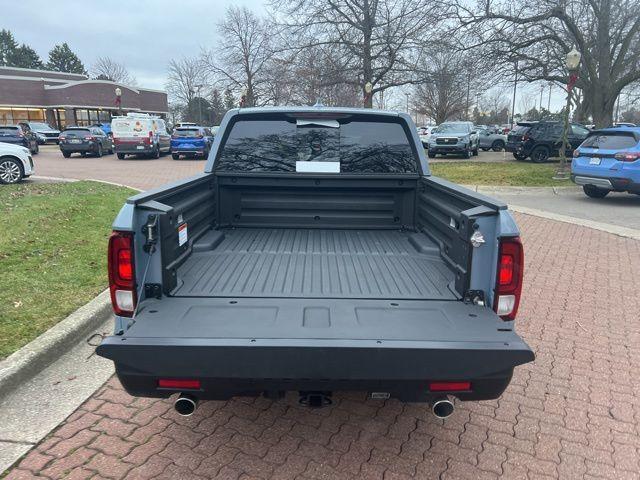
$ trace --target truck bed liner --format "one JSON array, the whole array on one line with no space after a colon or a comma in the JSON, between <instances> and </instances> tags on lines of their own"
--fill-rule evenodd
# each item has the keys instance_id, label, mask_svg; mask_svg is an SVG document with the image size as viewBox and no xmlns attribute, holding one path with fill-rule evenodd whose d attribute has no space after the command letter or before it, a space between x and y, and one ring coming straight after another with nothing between
<instances>
[{"instance_id":1,"label":"truck bed liner","mask_svg":"<svg viewBox=\"0 0 640 480\"><path fill-rule=\"evenodd\" d=\"M213 230L194 245L194 251L178 270L178 286L171 295L179 297L356 298L434 300L456 300L456 296L449 287L455 276L440 257L438 248L425 234L398 230L351 230L241 228Z\"/></svg>"}]
</instances>

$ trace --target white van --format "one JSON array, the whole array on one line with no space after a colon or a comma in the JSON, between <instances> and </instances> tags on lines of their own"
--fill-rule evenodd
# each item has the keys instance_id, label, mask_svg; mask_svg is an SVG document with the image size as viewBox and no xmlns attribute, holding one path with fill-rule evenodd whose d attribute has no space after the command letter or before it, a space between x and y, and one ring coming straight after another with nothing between
<instances>
[{"instance_id":1,"label":"white van","mask_svg":"<svg viewBox=\"0 0 640 480\"><path fill-rule=\"evenodd\" d=\"M114 149L119 159L124 159L126 155L144 156L154 158L159 158L162 153L170 153L171 147L170 141L171 139L166 127L165 121L160 117L147 114L134 113L130 113L125 116L118 116L113 118L111 124L113 139Z\"/></svg>"}]
</instances>

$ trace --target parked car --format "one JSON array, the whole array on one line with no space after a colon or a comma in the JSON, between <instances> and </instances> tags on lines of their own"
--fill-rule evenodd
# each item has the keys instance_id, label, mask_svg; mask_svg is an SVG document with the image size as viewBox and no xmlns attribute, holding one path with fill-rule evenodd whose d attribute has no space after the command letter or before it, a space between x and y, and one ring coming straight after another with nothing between
<instances>
[{"instance_id":1,"label":"parked car","mask_svg":"<svg viewBox=\"0 0 640 480\"><path fill-rule=\"evenodd\" d=\"M46 123L42 122L19 122L19 125L26 126L37 135L39 135L45 139L45 143L57 144L60 131Z\"/></svg>"},{"instance_id":2,"label":"parked car","mask_svg":"<svg viewBox=\"0 0 640 480\"><path fill-rule=\"evenodd\" d=\"M233 109L226 114L203 174L131 197L115 219L108 257L111 298L115 314L114 335L104 338L96 353L115 362L116 373L125 390L134 396L165 397L178 393L174 406L180 415L192 415L199 400L247 395L280 398L287 391L298 391L302 405L327 406L334 390L359 390L374 398L430 403L434 414L443 419L454 411L450 396L465 400L485 400L498 398L511 381L514 367L534 360L534 353L513 329L523 282L523 249L516 223L504 203L430 175L427 159L409 115L365 109L307 107Z\"/></svg>"},{"instance_id":3,"label":"parked car","mask_svg":"<svg viewBox=\"0 0 640 480\"><path fill-rule=\"evenodd\" d=\"M180 127L175 129L171 137L171 150L173 159L178 160L181 155L187 157L196 157L207 158L213 142L213 135L209 128L197 126L189 126L187 127Z\"/></svg>"},{"instance_id":4,"label":"parked car","mask_svg":"<svg viewBox=\"0 0 640 480\"><path fill-rule=\"evenodd\" d=\"M29 149L19 145L0 142L0 183L5 184L12 184L17 183L30 176L34 173L34 163Z\"/></svg>"},{"instance_id":5,"label":"parked car","mask_svg":"<svg viewBox=\"0 0 640 480\"><path fill-rule=\"evenodd\" d=\"M549 158L558 156L562 145L563 123L556 121L535 121L533 122L519 122L507 137L506 151L511 152L516 160L524 160L528 158L537 163L546 162ZM570 122L566 155L570 157L574 149L578 147L587 137L590 131L582 125Z\"/></svg>"},{"instance_id":6,"label":"parked car","mask_svg":"<svg viewBox=\"0 0 640 480\"><path fill-rule=\"evenodd\" d=\"M106 135L112 138L113 136L111 125L111 123L97 123L92 126L94 126L100 128Z\"/></svg>"},{"instance_id":7,"label":"parked car","mask_svg":"<svg viewBox=\"0 0 640 480\"><path fill-rule=\"evenodd\" d=\"M28 125L5 125L0 127L0 142L23 146L29 150L31 154L37 154L39 151L39 147L37 138L34 132L32 132Z\"/></svg>"},{"instance_id":8,"label":"parked car","mask_svg":"<svg viewBox=\"0 0 640 480\"><path fill-rule=\"evenodd\" d=\"M488 128L486 129L478 129L479 141L479 146L483 151L487 151L490 149L496 152L502 151L505 147L507 142L507 136L499 133L494 133L493 129Z\"/></svg>"},{"instance_id":9,"label":"parked car","mask_svg":"<svg viewBox=\"0 0 640 480\"><path fill-rule=\"evenodd\" d=\"M603 198L611 191L632 193L640 195L640 127L612 127L591 132L585 140L575 151L571 166L571 178L577 184L583 186L584 193L588 196L594 198Z\"/></svg>"},{"instance_id":10,"label":"parked car","mask_svg":"<svg viewBox=\"0 0 640 480\"><path fill-rule=\"evenodd\" d=\"M113 154L114 150L112 140L98 127L68 127L60 134L59 141L59 147L64 157L68 158L74 153L80 153L82 157L91 154L98 157L102 157L104 153Z\"/></svg>"},{"instance_id":11,"label":"parked car","mask_svg":"<svg viewBox=\"0 0 640 480\"><path fill-rule=\"evenodd\" d=\"M428 143L430 136L433 131L433 130L437 128L436 126L423 126L418 128L418 134L422 143L422 144L425 149L428 148Z\"/></svg>"},{"instance_id":12,"label":"parked car","mask_svg":"<svg viewBox=\"0 0 640 480\"><path fill-rule=\"evenodd\" d=\"M39 145L45 145L47 142L47 137L46 137L42 134L38 132L33 132L35 133L38 144Z\"/></svg>"},{"instance_id":13,"label":"parked car","mask_svg":"<svg viewBox=\"0 0 640 480\"><path fill-rule=\"evenodd\" d=\"M478 155L479 144L478 142L479 138L478 133L471 122L447 122L443 123L433 130L429 138L428 151L429 158L435 158L437 154L461 154L466 158Z\"/></svg>"},{"instance_id":14,"label":"parked car","mask_svg":"<svg viewBox=\"0 0 640 480\"><path fill-rule=\"evenodd\" d=\"M118 159L124 159L126 155L135 155L139 157L143 156L149 158L159 158L162 153L170 153L171 149L171 137L167 130L165 121L159 117L146 114L130 113L125 116L113 117L111 124L115 149Z\"/></svg>"}]
</instances>

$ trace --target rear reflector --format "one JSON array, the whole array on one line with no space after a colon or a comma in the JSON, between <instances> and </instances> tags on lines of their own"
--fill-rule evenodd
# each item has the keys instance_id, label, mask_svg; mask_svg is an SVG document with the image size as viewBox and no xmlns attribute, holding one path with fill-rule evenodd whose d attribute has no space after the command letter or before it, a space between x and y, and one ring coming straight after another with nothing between
<instances>
[{"instance_id":1,"label":"rear reflector","mask_svg":"<svg viewBox=\"0 0 640 480\"><path fill-rule=\"evenodd\" d=\"M519 237L506 237L500 239L498 262L496 276L496 285L494 295L494 311L504 320L514 320L516 316L520 300L522 285L524 262L524 258L523 247Z\"/></svg>"},{"instance_id":2,"label":"rear reflector","mask_svg":"<svg viewBox=\"0 0 640 480\"><path fill-rule=\"evenodd\" d=\"M115 314L120 316L131 317L135 309L137 299L136 292L133 249L134 245L132 232L114 231L109 239L108 254L108 270L110 290L113 309Z\"/></svg>"},{"instance_id":3,"label":"rear reflector","mask_svg":"<svg viewBox=\"0 0 640 480\"><path fill-rule=\"evenodd\" d=\"M451 391L467 391L471 390L471 382L465 381L463 382L431 382L429 385L429 390L434 392Z\"/></svg>"},{"instance_id":4,"label":"rear reflector","mask_svg":"<svg viewBox=\"0 0 640 480\"><path fill-rule=\"evenodd\" d=\"M185 389L201 389L201 384L200 380L186 379L158 379L158 388Z\"/></svg>"}]
</instances>

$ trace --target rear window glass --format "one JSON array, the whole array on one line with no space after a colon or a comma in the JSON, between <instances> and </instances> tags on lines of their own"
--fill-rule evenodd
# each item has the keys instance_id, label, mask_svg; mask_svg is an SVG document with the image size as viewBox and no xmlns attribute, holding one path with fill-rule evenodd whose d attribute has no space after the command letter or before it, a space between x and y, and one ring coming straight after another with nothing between
<instances>
[{"instance_id":1,"label":"rear window glass","mask_svg":"<svg viewBox=\"0 0 640 480\"><path fill-rule=\"evenodd\" d=\"M511 133L519 135L522 135L526 133L531 129L531 125L518 125L509 133Z\"/></svg>"},{"instance_id":2,"label":"rear window glass","mask_svg":"<svg viewBox=\"0 0 640 480\"><path fill-rule=\"evenodd\" d=\"M174 131L174 135L178 137L194 137L198 136L201 132L197 129L177 129Z\"/></svg>"},{"instance_id":3,"label":"rear window glass","mask_svg":"<svg viewBox=\"0 0 640 480\"><path fill-rule=\"evenodd\" d=\"M216 171L290 172L315 171L313 163L334 165L335 169L321 171L355 173L416 173L417 161L406 133L401 124L390 122L352 121L348 120L320 126L312 123L302 124L292 120L240 120L234 124L217 161Z\"/></svg>"},{"instance_id":4,"label":"rear window glass","mask_svg":"<svg viewBox=\"0 0 640 480\"><path fill-rule=\"evenodd\" d=\"M582 143L582 147L605 149L623 149L635 147L638 142L631 133L622 133L620 134L592 134Z\"/></svg>"},{"instance_id":5,"label":"rear window glass","mask_svg":"<svg viewBox=\"0 0 640 480\"><path fill-rule=\"evenodd\" d=\"M83 129L77 128L75 129L68 129L63 132L63 134L70 137L77 136L82 136L86 135L90 133L89 129Z\"/></svg>"},{"instance_id":6,"label":"rear window glass","mask_svg":"<svg viewBox=\"0 0 640 480\"><path fill-rule=\"evenodd\" d=\"M16 127L0 127L0 135L7 136L13 136L17 134L18 132L18 128Z\"/></svg>"}]
</instances>

